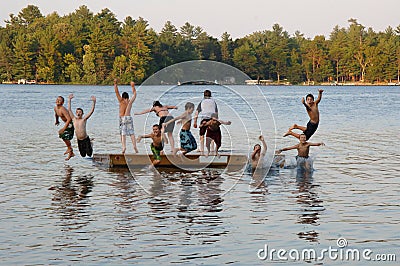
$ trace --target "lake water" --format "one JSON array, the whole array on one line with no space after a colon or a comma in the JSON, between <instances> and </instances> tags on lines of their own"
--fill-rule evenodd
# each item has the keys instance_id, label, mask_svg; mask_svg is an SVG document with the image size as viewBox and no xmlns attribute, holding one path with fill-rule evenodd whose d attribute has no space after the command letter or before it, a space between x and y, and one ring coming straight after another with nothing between
<instances>
[{"instance_id":1,"label":"lake water","mask_svg":"<svg viewBox=\"0 0 400 266\"><path fill-rule=\"evenodd\" d=\"M75 138L73 142L76 157L64 162L65 145L57 136L53 109L56 96L74 93L73 108L80 106L87 112L90 107L90 95L96 95L97 101L96 110L88 122L88 133L94 140L94 153L117 153L121 150L118 132L118 108L112 86L80 86L0 85L0 265L163 265L167 264L210 265L263 265L272 263L303 264L302 260L278 260L276 253L273 261L269 258L261 260L263 248L293 250L315 249L317 253L330 247L338 249L338 239L348 242L344 249L371 250L370 258L375 259L377 254L395 254L399 262L400 234L400 173L399 133L400 125L400 87L326 87L320 106L321 120L319 128L310 141L325 141L326 147L311 147L315 170L311 176L298 175L295 169L281 169L269 173L258 188L252 188L253 178L238 172L226 172L214 169L195 172L163 171L158 173L147 169L129 170L109 170L95 166L90 160L79 157ZM265 116L260 117L261 131L265 132L270 151L298 143L294 137L281 137L292 123L304 124L309 120L300 99L308 93L317 94L318 87L260 87L270 106L275 126L269 116L269 108L262 98L253 93L256 87L246 86L234 86L235 90L250 99L250 104L266 110ZM223 150L246 152L256 143L259 132L251 113L230 95L211 88L221 107L220 119L233 121L232 125L224 128ZM180 105L174 115L179 114L185 101L190 98L196 105L201 98L204 86L193 86L191 91L176 91L162 98L162 103ZM150 107L152 101L159 98L167 86L139 87L134 112ZM364 265L369 262L362 258L358 261L329 258L327 253L323 260L305 259L313 265L337 265L341 264ZM157 122L155 114L134 117L137 134L149 133L151 123ZM146 152L149 142L139 144L140 153ZM286 153L287 161L293 160L296 152L290 151ZM120 91L130 91L129 87L121 86ZM132 146L128 141L128 152L132 152ZM383 265L394 265L398 263L391 261ZM193 129L194 136L198 139L198 131ZM136 180L147 180L145 185Z\"/></svg>"}]
</instances>

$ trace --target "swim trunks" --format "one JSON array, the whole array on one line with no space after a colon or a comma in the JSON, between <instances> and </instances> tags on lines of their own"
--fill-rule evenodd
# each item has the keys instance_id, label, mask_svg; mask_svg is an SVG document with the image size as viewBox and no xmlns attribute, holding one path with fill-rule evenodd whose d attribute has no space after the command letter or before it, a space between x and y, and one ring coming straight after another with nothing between
<instances>
[{"instance_id":1,"label":"swim trunks","mask_svg":"<svg viewBox=\"0 0 400 266\"><path fill-rule=\"evenodd\" d=\"M191 133L190 130L181 130L180 133L180 142L181 148L185 150L187 152L193 151L193 150L197 149L197 144L195 139Z\"/></svg>"},{"instance_id":2,"label":"swim trunks","mask_svg":"<svg viewBox=\"0 0 400 266\"><path fill-rule=\"evenodd\" d=\"M167 122L173 119L173 116L164 116L160 118L159 123L160 127L162 127L162 124ZM169 132L173 132L175 124L175 122L171 122L173 123L169 123L166 127L164 132L166 133Z\"/></svg>"},{"instance_id":3,"label":"swim trunks","mask_svg":"<svg viewBox=\"0 0 400 266\"><path fill-rule=\"evenodd\" d=\"M153 154L155 160L161 160L161 156L160 154L163 149L163 147L156 147L152 144L154 143L151 143L151 150Z\"/></svg>"},{"instance_id":4,"label":"swim trunks","mask_svg":"<svg viewBox=\"0 0 400 266\"><path fill-rule=\"evenodd\" d=\"M133 118L130 116L124 116L120 117L120 122L119 127L120 131L120 135L125 135L127 136L134 135L134 131Z\"/></svg>"},{"instance_id":5,"label":"swim trunks","mask_svg":"<svg viewBox=\"0 0 400 266\"><path fill-rule=\"evenodd\" d=\"M311 170L313 169L313 160L308 156L296 156L297 167L298 169Z\"/></svg>"},{"instance_id":6,"label":"swim trunks","mask_svg":"<svg viewBox=\"0 0 400 266\"><path fill-rule=\"evenodd\" d=\"M61 134L59 134L59 138L63 139L64 140L72 140L74 135L74 129L73 122L70 122L70 123L65 131Z\"/></svg>"},{"instance_id":7,"label":"swim trunks","mask_svg":"<svg viewBox=\"0 0 400 266\"><path fill-rule=\"evenodd\" d=\"M216 145L216 149L218 150L221 145L222 136L221 135L221 131L219 127L217 130L212 130L209 128L207 129L206 140L206 145L208 149L210 146L211 140L215 140L214 141Z\"/></svg>"},{"instance_id":8,"label":"swim trunks","mask_svg":"<svg viewBox=\"0 0 400 266\"><path fill-rule=\"evenodd\" d=\"M82 140L77 139L79 151L81 156L84 157L87 155L87 156L91 157L93 152L91 141L89 137L90 136L86 136L88 137Z\"/></svg>"},{"instance_id":9,"label":"swim trunks","mask_svg":"<svg viewBox=\"0 0 400 266\"><path fill-rule=\"evenodd\" d=\"M302 132L305 134L306 138L307 141L316 131L318 127L319 123L315 123L317 124L311 122L310 120L307 124L307 127L305 131Z\"/></svg>"},{"instance_id":10,"label":"swim trunks","mask_svg":"<svg viewBox=\"0 0 400 266\"><path fill-rule=\"evenodd\" d=\"M209 126L201 126L199 127L200 131L200 136L204 136L206 134L207 128ZM211 120L211 118L207 118L202 120L201 121L200 125Z\"/></svg>"}]
</instances>

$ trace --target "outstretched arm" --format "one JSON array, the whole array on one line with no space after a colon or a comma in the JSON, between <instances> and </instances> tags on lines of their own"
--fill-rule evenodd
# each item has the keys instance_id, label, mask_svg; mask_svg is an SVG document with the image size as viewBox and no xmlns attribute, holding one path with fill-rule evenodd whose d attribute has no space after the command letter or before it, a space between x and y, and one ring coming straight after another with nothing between
<instances>
[{"instance_id":1,"label":"outstretched arm","mask_svg":"<svg viewBox=\"0 0 400 266\"><path fill-rule=\"evenodd\" d=\"M169 109L178 109L178 107L177 106L169 105L165 105L167 106L163 106Z\"/></svg>"},{"instance_id":2,"label":"outstretched arm","mask_svg":"<svg viewBox=\"0 0 400 266\"><path fill-rule=\"evenodd\" d=\"M318 143L312 143L308 142L309 146L324 146L326 145L322 142Z\"/></svg>"},{"instance_id":3,"label":"outstretched arm","mask_svg":"<svg viewBox=\"0 0 400 266\"><path fill-rule=\"evenodd\" d=\"M75 117L72 111L72 106L71 101L73 97L74 99L74 95L72 94L70 94L68 98L68 112L70 116L75 118Z\"/></svg>"},{"instance_id":4,"label":"outstretched arm","mask_svg":"<svg viewBox=\"0 0 400 266\"><path fill-rule=\"evenodd\" d=\"M318 103L320 102L322 98L322 94L324 90L320 89L317 91L319 92L317 100L315 102L316 104L320 104Z\"/></svg>"},{"instance_id":5,"label":"outstretched arm","mask_svg":"<svg viewBox=\"0 0 400 266\"><path fill-rule=\"evenodd\" d=\"M152 134L145 134L147 135L142 135L138 136L137 140L138 144L140 142L142 138L151 138L152 136Z\"/></svg>"},{"instance_id":6,"label":"outstretched arm","mask_svg":"<svg viewBox=\"0 0 400 266\"><path fill-rule=\"evenodd\" d=\"M155 109L151 108L149 109L147 109L140 112L135 112L134 115L141 115L147 113L149 113Z\"/></svg>"},{"instance_id":7,"label":"outstretched arm","mask_svg":"<svg viewBox=\"0 0 400 266\"><path fill-rule=\"evenodd\" d=\"M297 149L298 148L298 144L296 145L284 148L277 150L277 152L275 153L279 154L283 151L289 151L287 150Z\"/></svg>"},{"instance_id":8,"label":"outstretched arm","mask_svg":"<svg viewBox=\"0 0 400 266\"><path fill-rule=\"evenodd\" d=\"M231 125L231 121L227 121L219 120L218 118L218 121L222 124L227 125Z\"/></svg>"},{"instance_id":9,"label":"outstretched arm","mask_svg":"<svg viewBox=\"0 0 400 266\"><path fill-rule=\"evenodd\" d=\"M181 120L186 117L186 112L172 119L167 122L163 123L163 126L168 126L169 124L179 120Z\"/></svg>"},{"instance_id":10,"label":"outstretched arm","mask_svg":"<svg viewBox=\"0 0 400 266\"><path fill-rule=\"evenodd\" d=\"M118 86L117 83L117 79L114 79L114 88L116 95L117 98L120 103L122 100L122 98L119 92Z\"/></svg>"},{"instance_id":11,"label":"outstretched arm","mask_svg":"<svg viewBox=\"0 0 400 266\"><path fill-rule=\"evenodd\" d=\"M91 99L93 103L92 102L92 107L88 114L84 117L84 120L86 120L90 118L94 111L95 110L96 98L95 96L91 96Z\"/></svg>"}]
</instances>

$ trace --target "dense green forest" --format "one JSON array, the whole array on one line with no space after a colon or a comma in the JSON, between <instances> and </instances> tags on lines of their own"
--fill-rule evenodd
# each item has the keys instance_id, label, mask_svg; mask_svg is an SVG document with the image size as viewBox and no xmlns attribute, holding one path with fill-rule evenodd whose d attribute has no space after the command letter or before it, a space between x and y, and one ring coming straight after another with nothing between
<instances>
[{"instance_id":1,"label":"dense green forest","mask_svg":"<svg viewBox=\"0 0 400 266\"><path fill-rule=\"evenodd\" d=\"M315 36L312 40L297 31L292 37L278 24L273 25L271 30L258 31L234 40L226 31L219 39L209 35L205 30L188 22L178 29L168 20L159 34L153 30L145 19L128 17L122 22L118 21L115 14L106 8L94 15L86 6L81 6L72 13L61 17L55 12L45 17L37 6L28 5L16 15L11 14L4 27L0 27L0 81L14 81L22 78L47 83L102 84L110 84L114 78L119 78L123 84L133 80L139 83L160 69L184 61L201 59L219 61L236 67L254 79L269 80L276 82L288 82L292 84L334 82L357 82L370 83L399 82L400 62L400 25L395 29L389 27L383 32L377 32L360 24L354 19L349 19L349 26L345 28L335 27L327 40L324 36Z\"/></svg>"}]
</instances>

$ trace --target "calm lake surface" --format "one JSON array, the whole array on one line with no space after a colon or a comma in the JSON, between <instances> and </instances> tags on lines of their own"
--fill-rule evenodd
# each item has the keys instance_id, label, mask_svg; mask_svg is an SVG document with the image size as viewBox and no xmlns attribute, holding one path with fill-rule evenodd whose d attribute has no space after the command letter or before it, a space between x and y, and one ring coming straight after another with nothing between
<instances>
[{"instance_id":1,"label":"calm lake surface","mask_svg":"<svg viewBox=\"0 0 400 266\"><path fill-rule=\"evenodd\" d=\"M212 169L190 173L164 170L159 173L146 169L111 171L94 165L91 160L79 157L75 138L73 144L76 156L68 162L64 161L65 144L57 136L53 110L56 96L74 93L73 108L82 107L85 112L89 111L91 94L97 97L96 110L88 122L88 133L94 140L94 153L117 153L121 150L118 129L118 106L112 86L76 86L0 85L0 265L163 265L167 264L210 265L262 265L274 263L303 265L305 261L271 259L261 260L259 250L263 248L292 250L315 249L319 256L321 249L338 248L337 239L347 240L347 248L362 250L372 249L371 259L377 254L396 254L397 262L384 262L383 265L397 265L400 258L400 151L400 87L326 87L320 106L321 122L312 142L326 142L326 147L311 147L315 170L311 176L298 175L295 169L280 169L262 177L262 185L252 189L252 176ZM319 87L262 87L261 89L270 106L276 125L261 122L271 153L275 149L297 144L295 137L281 137L294 122L303 125L309 120L300 98L309 93L316 95ZM233 121L232 125L224 128L223 150L232 149L238 152L246 152L257 142L258 130L252 127L256 122L243 126L234 116L245 116L244 120L251 121L251 115L228 95L212 88L213 96L221 106L220 119ZM180 114L187 98L197 105L206 86L192 86L192 90L178 91L162 98L162 103L180 106L174 115ZM148 108L168 87L157 86L138 89L138 96L133 109L139 111ZM149 125L159 121L154 114L135 117L135 129L138 134L149 133ZM305 260L313 265L365 265L374 261L347 261L326 257L322 260ZM242 95L253 96L254 86L233 86ZM253 97L251 105L264 105L262 97ZM140 153L146 152L149 142L138 145ZM233 115L228 106L230 102L236 105L237 114ZM286 153L287 161L294 160L295 150ZM131 91L129 86L121 86L120 91ZM194 135L198 140L198 129L192 129ZM240 135L247 126L247 137ZM128 153L134 150L128 141ZM145 185L137 180L147 180Z\"/></svg>"}]
</instances>

